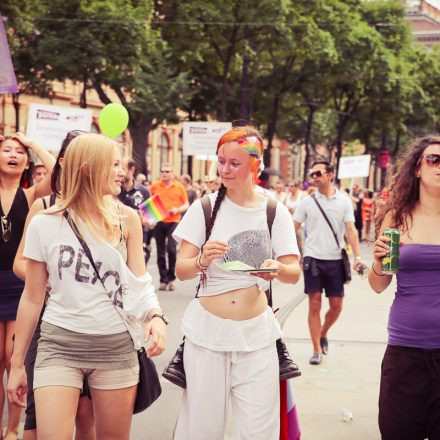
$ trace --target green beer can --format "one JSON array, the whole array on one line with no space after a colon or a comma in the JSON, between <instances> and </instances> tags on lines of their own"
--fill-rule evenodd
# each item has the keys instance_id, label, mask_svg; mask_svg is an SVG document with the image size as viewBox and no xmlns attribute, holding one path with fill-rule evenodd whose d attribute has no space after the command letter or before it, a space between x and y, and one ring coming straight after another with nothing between
<instances>
[{"instance_id":1,"label":"green beer can","mask_svg":"<svg viewBox=\"0 0 440 440\"><path fill-rule=\"evenodd\" d=\"M388 246L390 247L389 253L383 258L382 263L381 269L382 273L392 275L397 273L399 266L400 235L399 231L395 229L385 229L383 235L389 238Z\"/></svg>"}]
</instances>

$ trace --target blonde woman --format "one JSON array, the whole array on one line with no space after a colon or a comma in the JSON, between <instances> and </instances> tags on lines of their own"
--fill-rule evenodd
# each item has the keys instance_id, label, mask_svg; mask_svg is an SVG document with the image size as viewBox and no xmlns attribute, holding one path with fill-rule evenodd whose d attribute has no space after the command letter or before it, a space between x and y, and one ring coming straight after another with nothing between
<instances>
[{"instance_id":1,"label":"blonde woman","mask_svg":"<svg viewBox=\"0 0 440 440\"><path fill-rule=\"evenodd\" d=\"M38 432L38 436L47 440L71 440L83 378L87 376L93 399L97 439L128 439L139 371L136 349L140 347L142 340L137 322L146 322L145 338L153 339L146 352L152 357L163 352L166 338L165 321L143 259L141 222L137 213L119 203L114 196L119 193L124 176L119 149L115 142L103 136L89 133L78 136L71 142L64 158L60 201L52 208L34 217L29 224L25 242L24 255L27 259L26 282L17 317L16 340L7 394L11 402L23 407L26 390L26 377L23 361L43 304L47 280L51 286L51 294L42 319L40 339L34 373L34 386ZM100 276L95 273L72 228L77 230L89 247Z\"/></svg>"},{"instance_id":2,"label":"blonde woman","mask_svg":"<svg viewBox=\"0 0 440 440\"><path fill-rule=\"evenodd\" d=\"M274 440L279 438L279 364L275 342L281 335L281 330L264 294L270 280L277 279L285 283L296 283L300 276L297 246L291 216L284 205L278 202L271 234L267 224L267 197L254 188L263 152L263 142L258 132L251 127L236 127L224 134L217 144L218 170L222 183L218 191L210 195L212 213L207 233L208 239L205 244L205 219L200 201L193 202L172 236L181 244L176 267L177 276L182 280L193 279L202 271L206 276L198 297L191 302L184 315L182 329L185 335L184 363L187 384L175 433L175 440L223 439L229 401L231 400L238 437L256 440ZM222 269L222 262L239 260L255 268L272 269L272 272L240 273Z\"/></svg>"}]
</instances>

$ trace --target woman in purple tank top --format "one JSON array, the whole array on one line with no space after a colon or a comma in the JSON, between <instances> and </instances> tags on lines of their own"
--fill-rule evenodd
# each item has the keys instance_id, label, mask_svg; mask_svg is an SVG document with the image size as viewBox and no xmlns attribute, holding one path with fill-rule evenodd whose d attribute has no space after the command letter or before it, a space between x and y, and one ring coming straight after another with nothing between
<instances>
[{"instance_id":1,"label":"woman in purple tank top","mask_svg":"<svg viewBox=\"0 0 440 440\"><path fill-rule=\"evenodd\" d=\"M376 219L376 239L373 250L374 262L369 275L369 284L378 293L383 292L391 282L392 276L381 273L381 263L388 250L387 238L383 236L384 229L391 227L399 230L401 235L400 266L397 275L397 290L390 312L388 326L388 343L382 364L379 403L379 426L383 440L409 439L413 440L440 439L440 155L440 136L427 136L416 140L405 152L401 159L399 168L393 179L390 196Z\"/></svg>"}]
</instances>

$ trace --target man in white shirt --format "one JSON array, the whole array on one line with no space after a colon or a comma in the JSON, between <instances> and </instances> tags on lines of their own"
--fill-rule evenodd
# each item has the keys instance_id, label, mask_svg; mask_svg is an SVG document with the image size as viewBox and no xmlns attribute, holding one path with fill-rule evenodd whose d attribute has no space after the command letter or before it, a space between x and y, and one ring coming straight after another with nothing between
<instances>
[{"instance_id":1,"label":"man in white shirt","mask_svg":"<svg viewBox=\"0 0 440 440\"><path fill-rule=\"evenodd\" d=\"M293 218L296 231L304 222L307 232L303 260L305 291L309 298L309 310L308 321L313 347L313 353L309 363L316 366L322 362L322 354L328 354L328 345L327 334L330 328L336 321L341 313L344 294L344 272L341 248L344 244L344 233L352 248L355 259L353 266L355 269L361 264L360 249L358 237L354 222L353 208L350 200L333 186L334 172L333 166L329 162L323 161L318 161L313 164L310 175L316 188L315 194L302 200L295 211ZM320 318L321 304L321 297L324 290L329 300L329 307L322 327ZM338 239L339 247L336 241L335 236L316 203L317 201L327 216Z\"/></svg>"}]
</instances>

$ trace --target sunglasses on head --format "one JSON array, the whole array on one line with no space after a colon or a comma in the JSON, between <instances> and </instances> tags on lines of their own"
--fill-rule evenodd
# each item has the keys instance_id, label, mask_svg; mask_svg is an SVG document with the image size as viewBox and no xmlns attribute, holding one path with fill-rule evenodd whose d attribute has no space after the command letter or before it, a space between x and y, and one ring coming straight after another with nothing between
<instances>
[{"instance_id":1,"label":"sunglasses on head","mask_svg":"<svg viewBox=\"0 0 440 440\"><path fill-rule=\"evenodd\" d=\"M327 174L327 171L322 172L324 171L316 170L318 171L310 172L309 175L310 178L314 178L315 176L319 178L320 177L321 177L325 174Z\"/></svg>"},{"instance_id":2,"label":"sunglasses on head","mask_svg":"<svg viewBox=\"0 0 440 440\"><path fill-rule=\"evenodd\" d=\"M11 236L11 231L12 227L11 222L9 218L5 216L1 216L0 219L1 226L2 238L5 243L9 241Z\"/></svg>"},{"instance_id":3,"label":"sunglasses on head","mask_svg":"<svg viewBox=\"0 0 440 440\"><path fill-rule=\"evenodd\" d=\"M421 158L425 158L426 164L430 167L436 167L440 165L440 154L436 154L432 153L434 154L422 154Z\"/></svg>"}]
</instances>

